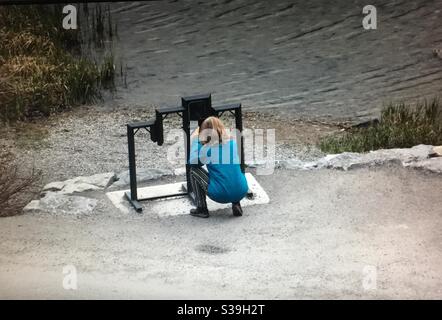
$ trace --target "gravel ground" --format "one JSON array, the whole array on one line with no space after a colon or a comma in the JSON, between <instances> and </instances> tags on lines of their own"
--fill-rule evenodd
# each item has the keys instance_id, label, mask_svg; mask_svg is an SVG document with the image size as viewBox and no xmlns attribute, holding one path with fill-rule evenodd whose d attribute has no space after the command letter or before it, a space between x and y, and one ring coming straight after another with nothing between
<instances>
[{"instance_id":1,"label":"gravel ground","mask_svg":"<svg viewBox=\"0 0 442 320\"><path fill-rule=\"evenodd\" d=\"M72 111L52 116L48 119L41 119L34 122L1 129L1 136L0 143L14 151L22 165L33 166L43 173L42 183L69 179L78 176L114 171L118 172L128 169L126 127L126 123L136 120L143 120L152 116L152 111L129 110L105 111L93 106L78 108ZM246 112L244 116L244 127L252 129L275 129L276 135L276 159L284 159L296 157L307 160L320 156L321 152L314 145L321 136L337 130L337 124L328 124L307 120L291 119L266 113ZM158 146L150 140L148 133L140 131L136 138L137 166L147 168L161 168L172 169L181 167L181 165L167 160L167 153L171 144L166 142L163 146ZM177 115L165 121L165 138L171 129L180 128L180 119ZM231 124L229 118L225 118L226 124Z\"/></svg>"}]
</instances>

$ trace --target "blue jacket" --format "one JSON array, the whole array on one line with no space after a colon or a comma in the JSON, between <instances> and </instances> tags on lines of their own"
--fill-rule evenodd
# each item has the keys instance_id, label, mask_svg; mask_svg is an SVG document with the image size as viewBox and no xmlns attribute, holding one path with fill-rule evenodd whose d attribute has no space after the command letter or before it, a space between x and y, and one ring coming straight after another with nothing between
<instances>
[{"instance_id":1,"label":"blue jacket","mask_svg":"<svg viewBox=\"0 0 442 320\"><path fill-rule=\"evenodd\" d=\"M206 164L209 174L208 197L213 200L220 203L225 203L238 202L247 195L248 188L247 181L244 174L241 170L237 149L237 143L233 140L229 140L221 144L211 145L210 144L202 145L196 137L191 143L191 147L189 163L195 165L199 163L198 158L202 165Z\"/></svg>"}]
</instances>

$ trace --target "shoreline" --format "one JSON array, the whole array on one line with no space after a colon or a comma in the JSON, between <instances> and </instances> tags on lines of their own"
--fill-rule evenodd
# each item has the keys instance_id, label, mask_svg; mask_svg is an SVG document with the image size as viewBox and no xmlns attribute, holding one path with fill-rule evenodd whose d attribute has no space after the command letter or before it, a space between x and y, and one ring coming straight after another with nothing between
<instances>
[{"instance_id":1,"label":"shoreline","mask_svg":"<svg viewBox=\"0 0 442 320\"><path fill-rule=\"evenodd\" d=\"M90 175L101 172L128 170L127 158L126 123L134 121L146 119L152 116L153 112L149 110L130 110L126 108L118 110L103 110L96 106L83 106L68 111L52 115L47 118L42 118L5 127L0 130L1 135L0 144L16 154L18 159L25 169L35 168L42 171L42 180L41 185L53 181L65 180L75 176ZM322 120L284 118L282 114L272 114L245 110L243 116L245 129L275 129L276 137L275 159L282 160L296 157L306 161L315 159L324 155L316 146L319 139L328 134L339 131L339 123L327 123ZM167 155L167 149L170 144L166 140L164 146L158 146L151 141L147 133L140 132L136 140L137 158L137 164L140 168L175 169L179 166L164 161ZM171 129L180 128L180 118L172 117L165 120L165 139ZM227 119L226 125L231 125Z\"/></svg>"}]
</instances>

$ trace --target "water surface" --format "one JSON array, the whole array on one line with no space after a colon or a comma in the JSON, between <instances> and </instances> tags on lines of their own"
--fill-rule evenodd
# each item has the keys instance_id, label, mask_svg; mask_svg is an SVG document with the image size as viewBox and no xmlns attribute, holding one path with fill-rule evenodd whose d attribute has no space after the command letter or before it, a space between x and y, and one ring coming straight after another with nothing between
<instances>
[{"instance_id":1,"label":"water surface","mask_svg":"<svg viewBox=\"0 0 442 320\"><path fill-rule=\"evenodd\" d=\"M400 1L311 1L287 1L240 0L194 1L189 0L123 3L111 3L111 12L117 21L120 40L118 45L128 67L128 90L120 90L117 103L133 106L164 105L177 105L180 96L197 93L212 92L214 102L242 102L246 108L286 112L302 116L360 117L375 115L383 103L393 100L413 101L438 94L442 88L442 60L432 55L432 48L442 47L442 0ZM364 30L362 26L362 8L367 4L374 4L378 10L378 30Z\"/></svg>"}]
</instances>

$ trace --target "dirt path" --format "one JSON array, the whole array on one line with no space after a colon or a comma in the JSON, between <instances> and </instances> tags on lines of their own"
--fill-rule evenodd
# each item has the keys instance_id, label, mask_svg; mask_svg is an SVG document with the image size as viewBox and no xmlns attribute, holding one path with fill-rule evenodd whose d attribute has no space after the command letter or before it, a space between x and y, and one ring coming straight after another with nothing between
<instances>
[{"instance_id":1,"label":"dirt path","mask_svg":"<svg viewBox=\"0 0 442 320\"><path fill-rule=\"evenodd\" d=\"M188 216L162 217L154 216L147 207L143 215L121 215L108 203L97 210L93 216L80 218L40 215L27 215L5 218L0 220L0 298L295 298L442 298L441 250L442 204L440 193L442 182L440 176L396 167L384 167L377 169L362 169L346 172L329 170L307 171L277 170L273 175L256 177L270 196L271 204L245 208L245 217L233 218L228 211L215 212L210 219L199 219ZM65 265L76 266L78 274L78 290L67 291L62 288L63 277L62 270ZM367 270L376 271L376 288L363 289Z\"/></svg>"}]
</instances>

